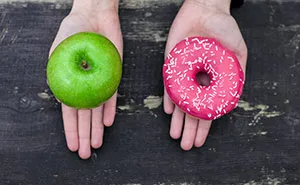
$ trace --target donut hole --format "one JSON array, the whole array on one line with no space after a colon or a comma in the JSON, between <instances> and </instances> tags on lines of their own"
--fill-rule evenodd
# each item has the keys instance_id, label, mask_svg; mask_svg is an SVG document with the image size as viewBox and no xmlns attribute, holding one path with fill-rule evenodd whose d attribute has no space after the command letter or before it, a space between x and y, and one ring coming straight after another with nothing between
<instances>
[{"instance_id":1,"label":"donut hole","mask_svg":"<svg viewBox=\"0 0 300 185\"><path fill-rule=\"evenodd\" d=\"M211 82L211 78L210 77L207 73L208 72L202 71L196 74L196 80L199 85L204 86L209 86L210 82Z\"/></svg>"}]
</instances>

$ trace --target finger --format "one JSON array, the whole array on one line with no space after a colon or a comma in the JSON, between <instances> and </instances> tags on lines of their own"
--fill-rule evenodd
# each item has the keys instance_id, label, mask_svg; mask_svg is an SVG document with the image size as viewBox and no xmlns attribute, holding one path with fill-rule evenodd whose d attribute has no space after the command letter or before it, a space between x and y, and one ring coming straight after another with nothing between
<instances>
[{"instance_id":1,"label":"finger","mask_svg":"<svg viewBox=\"0 0 300 185\"><path fill-rule=\"evenodd\" d=\"M96 149L97 148L101 147L103 142L103 134L104 130L103 119L103 106L101 106L92 110L92 133L91 146Z\"/></svg>"},{"instance_id":2,"label":"finger","mask_svg":"<svg viewBox=\"0 0 300 185\"><path fill-rule=\"evenodd\" d=\"M111 126L112 126L113 123L115 118L116 110L117 93L116 93L105 103L104 108L103 121L104 125L108 127Z\"/></svg>"},{"instance_id":3,"label":"finger","mask_svg":"<svg viewBox=\"0 0 300 185\"><path fill-rule=\"evenodd\" d=\"M62 105L62 114L63 118L65 135L66 139L67 145L69 149L70 150L74 152L78 150L79 142L78 144L78 139L77 120L77 110L73 108L67 106L63 104Z\"/></svg>"},{"instance_id":4,"label":"finger","mask_svg":"<svg viewBox=\"0 0 300 185\"><path fill-rule=\"evenodd\" d=\"M79 155L82 159L86 159L90 157L91 153L90 144L90 137L91 119L91 110L78 110L78 123L79 141Z\"/></svg>"},{"instance_id":5,"label":"finger","mask_svg":"<svg viewBox=\"0 0 300 185\"><path fill-rule=\"evenodd\" d=\"M174 105L172 101L166 91L165 89L164 94L164 110L166 114L172 114L174 110Z\"/></svg>"},{"instance_id":6,"label":"finger","mask_svg":"<svg viewBox=\"0 0 300 185\"><path fill-rule=\"evenodd\" d=\"M183 124L184 120L184 114L180 109L180 108L176 106L173 113L171 123L170 131L170 135L173 139L177 139L180 138L180 137L182 133Z\"/></svg>"},{"instance_id":7,"label":"finger","mask_svg":"<svg viewBox=\"0 0 300 185\"><path fill-rule=\"evenodd\" d=\"M193 118L188 115L186 115L185 118L185 124L183 132L183 134L181 142L181 148L184 150L190 150L193 146L195 140L198 123L198 120Z\"/></svg>"},{"instance_id":8,"label":"finger","mask_svg":"<svg viewBox=\"0 0 300 185\"><path fill-rule=\"evenodd\" d=\"M209 130L211 126L212 121L208 120L199 120L197 131L197 132L194 144L195 147L199 147L203 146L203 145L205 142L209 132Z\"/></svg>"}]
</instances>

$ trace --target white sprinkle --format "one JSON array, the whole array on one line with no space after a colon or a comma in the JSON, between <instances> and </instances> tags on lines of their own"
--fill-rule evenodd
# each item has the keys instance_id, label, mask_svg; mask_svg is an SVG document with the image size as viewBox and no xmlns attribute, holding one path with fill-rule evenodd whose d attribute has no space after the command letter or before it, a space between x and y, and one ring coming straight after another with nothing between
<instances>
[{"instance_id":1,"label":"white sprinkle","mask_svg":"<svg viewBox=\"0 0 300 185\"><path fill-rule=\"evenodd\" d=\"M218 46L215 46L216 51L218 51Z\"/></svg>"},{"instance_id":2,"label":"white sprinkle","mask_svg":"<svg viewBox=\"0 0 300 185\"><path fill-rule=\"evenodd\" d=\"M180 95L183 100L185 100L187 96L187 93L182 94Z\"/></svg>"},{"instance_id":3,"label":"white sprinkle","mask_svg":"<svg viewBox=\"0 0 300 185\"><path fill-rule=\"evenodd\" d=\"M206 95L208 94L205 94L204 97L201 102L204 102L206 99Z\"/></svg>"},{"instance_id":4,"label":"white sprinkle","mask_svg":"<svg viewBox=\"0 0 300 185\"><path fill-rule=\"evenodd\" d=\"M236 90L235 93L230 92L230 93L234 98L236 96L238 92Z\"/></svg>"},{"instance_id":5,"label":"white sprinkle","mask_svg":"<svg viewBox=\"0 0 300 185\"><path fill-rule=\"evenodd\" d=\"M236 76L236 73L233 73L233 72L228 75L229 76Z\"/></svg>"},{"instance_id":6,"label":"white sprinkle","mask_svg":"<svg viewBox=\"0 0 300 185\"><path fill-rule=\"evenodd\" d=\"M222 106L221 104L219 108L217 105L217 109L220 113L221 112L223 107Z\"/></svg>"},{"instance_id":7,"label":"white sprinkle","mask_svg":"<svg viewBox=\"0 0 300 185\"><path fill-rule=\"evenodd\" d=\"M197 86L198 92L199 93L201 93L202 92L200 88L198 87Z\"/></svg>"},{"instance_id":8,"label":"white sprinkle","mask_svg":"<svg viewBox=\"0 0 300 185\"><path fill-rule=\"evenodd\" d=\"M233 88L234 90L237 86L237 82L232 83L234 84Z\"/></svg>"},{"instance_id":9,"label":"white sprinkle","mask_svg":"<svg viewBox=\"0 0 300 185\"><path fill-rule=\"evenodd\" d=\"M229 56L230 57L226 57L230 60L232 61L230 62L234 62L234 59L233 58Z\"/></svg>"},{"instance_id":10,"label":"white sprinkle","mask_svg":"<svg viewBox=\"0 0 300 185\"><path fill-rule=\"evenodd\" d=\"M206 46L210 44L209 43L205 43L204 42L203 47L205 50L209 50L210 48Z\"/></svg>"},{"instance_id":11,"label":"white sprinkle","mask_svg":"<svg viewBox=\"0 0 300 185\"><path fill-rule=\"evenodd\" d=\"M187 111L190 112L190 110L191 109L187 108Z\"/></svg>"},{"instance_id":12,"label":"white sprinkle","mask_svg":"<svg viewBox=\"0 0 300 185\"><path fill-rule=\"evenodd\" d=\"M207 104L215 102L212 100L212 97L209 97L207 101L206 100Z\"/></svg>"},{"instance_id":13,"label":"white sprinkle","mask_svg":"<svg viewBox=\"0 0 300 185\"><path fill-rule=\"evenodd\" d=\"M223 55L225 55L225 50L223 50Z\"/></svg>"},{"instance_id":14,"label":"white sprinkle","mask_svg":"<svg viewBox=\"0 0 300 185\"><path fill-rule=\"evenodd\" d=\"M201 40L200 42L198 38L194 38L194 39L191 40L193 41L197 41L199 45L200 44L201 44L207 40Z\"/></svg>"},{"instance_id":15,"label":"white sprinkle","mask_svg":"<svg viewBox=\"0 0 300 185\"><path fill-rule=\"evenodd\" d=\"M174 52L177 54L180 54L182 51L182 49L179 50Z\"/></svg>"},{"instance_id":16,"label":"white sprinkle","mask_svg":"<svg viewBox=\"0 0 300 185\"><path fill-rule=\"evenodd\" d=\"M227 96L224 94L220 94L217 96L223 97L223 98Z\"/></svg>"},{"instance_id":17,"label":"white sprinkle","mask_svg":"<svg viewBox=\"0 0 300 185\"><path fill-rule=\"evenodd\" d=\"M201 46L199 47L196 46L196 43L194 43L194 49L196 50L200 50L201 48Z\"/></svg>"},{"instance_id":18,"label":"white sprinkle","mask_svg":"<svg viewBox=\"0 0 300 185\"><path fill-rule=\"evenodd\" d=\"M168 80L172 78L172 77L173 76L169 75L166 80Z\"/></svg>"},{"instance_id":19,"label":"white sprinkle","mask_svg":"<svg viewBox=\"0 0 300 185\"><path fill-rule=\"evenodd\" d=\"M173 73L173 71L170 66L171 65L166 66L169 68L166 70L166 73L171 74Z\"/></svg>"},{"instance_id":20,"label":"white sprinkle","mask_svg":"<svg viewBox=\"0 0 300 185\"><path fill-rule=\"evenodd\" d=\"M178 78L177 79L176 78L174 82L178 82L176 83L180 86L181 85Z\"/></svg>"},{"instance_id":21,"label":"white sprinkle","mask_svg":"<svg viewBox=\"0 0 300 185\"><path fill-rule=\"evenodd\" d=\"M212 115L209 113L208 116L210 119Z\"/></svg>"},{"instance_id":22,"label":"white sprinkle","mask_svg":"<svg viewBox=\"0 0 300 185\"><path fill-rule=\"evenodd\" d=\"M208 70L208 66L206 62L204 65L204 70L208 71L206 70Z\"/></svg>"}]
</instances>

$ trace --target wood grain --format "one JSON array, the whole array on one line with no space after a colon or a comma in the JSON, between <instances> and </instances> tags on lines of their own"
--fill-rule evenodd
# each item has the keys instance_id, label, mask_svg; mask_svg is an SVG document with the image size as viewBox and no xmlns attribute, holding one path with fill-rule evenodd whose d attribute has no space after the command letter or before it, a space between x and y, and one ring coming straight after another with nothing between
<instances>
[{"instance_id":1,"label":"wood grain","mask_svg":"<svg viewBox=\"0 0 300 185\"><path fill-rule=\"evenodd\" d=\"M256 3L246 2L243 7L233 12L241 28L249 49L249 57L247 71L247 82L242 99L244 103L233 112L214 123L207 142L203 148L185 152L180 150L178 141L172 140L168 135L170 117L164 114L161 106L156 109L149 109L142 104L148 96L163 96L163 89L161 75L165 43L170 25L180 5L176 3L163 3L159 6L147 6L140 8L129 7L123 3L120 9L120 15L124 37L124 75L120 88L118 106L128 106L124 110L118 109L115 125L105 131L104 145L101 149L94 151L91 160L81 161L76 154L68 151L65 143L59 103L57 104L46 84L45 69L49 49L61 21L70 9L70 5L60 6L50 3L4 4L0 5L0 162L0 184L6 185L75 184L147 184L292 184L300 184L300 157L299 153L300 141L300 77L300 54L299 50L300 36L300 3L290 3L262 2Z\"/></svg>"}]
</instances>

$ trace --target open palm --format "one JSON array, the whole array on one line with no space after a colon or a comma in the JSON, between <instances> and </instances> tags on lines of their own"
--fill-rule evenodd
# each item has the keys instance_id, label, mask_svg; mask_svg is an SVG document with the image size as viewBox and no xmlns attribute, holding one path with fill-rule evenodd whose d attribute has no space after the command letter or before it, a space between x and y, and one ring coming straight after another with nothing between
<instances>
[{"instance_id":1,"label":"open palm","mask_svg":"<svg viewBox=\"0 0 300 185\"><path fill-rule=\"evenodd\" d=\"M116 110L116 100L117 96L116 94L103 105L91 110L78 110L62 104L62 110L65 134L68 147L71 151L78 151L80 158L86 159L90 157L91 153L91 146L94 148L99 148L103 142L103 136L104 126L110 126L113 124ZM120 28L119 20L117 11L111 10L106 10L101 12L101 15L93 16L88 16L81 13L77 13L71 12L62 22L56 37L50 50L50 55L58 44L66 38L78 32L94 32L103 35L112 41L122 57L123 47L122 36Z\"/></svg>"},{"instance_id":2,"label":"open palm","mask_svg":"<svg viewBox=\"0 0 300 185\"><path fill-rule=\"evenodd\" d=\"M175 45L186 37L194 36L198 36L214 38L220 42L225 47L235 53L245 73L247 58L247 48L244 41L237 24L233 17L230 14L229 10L216 8L212 6L210 7L196 1L185 1L175 19L170 30L165 52L166 57L168 54ZM211 126L211 121L193 118L181 111L180 108L173 104L165 90L164 97L164 109L167 114L172 114L172 117L170 131L170 136L175 139L179 139L182 135L181 146L183 150L190 150L193 146L200 147L204 144ZM200 80L204 83L207 83L204 75Z\"/></svg>"}]
</instances>

